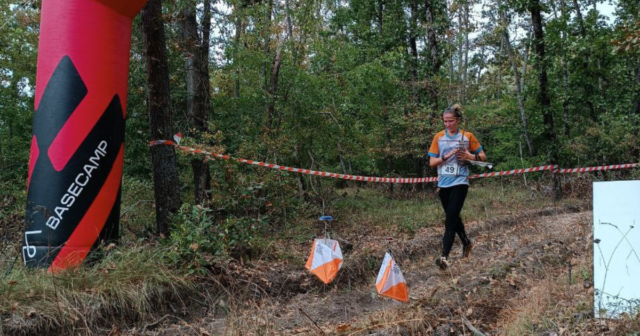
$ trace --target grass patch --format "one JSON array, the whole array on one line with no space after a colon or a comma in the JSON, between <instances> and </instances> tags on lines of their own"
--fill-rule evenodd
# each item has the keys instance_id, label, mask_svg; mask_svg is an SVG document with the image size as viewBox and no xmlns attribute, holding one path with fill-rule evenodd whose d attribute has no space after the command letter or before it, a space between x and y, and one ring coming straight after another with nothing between
<instances>
[{"instance_id":1,"label":"grass patch","mask_svg":"<svg viewBox=\"0 0 640 336\"><path fill-rule=\"evenodd\" d=\"M21 266L16 267L0 281L0 310L3 316L2 329L10 334L27 334L53 332L70 332L79 328L89 332L100 327L111 327L111 322L115 324L143 320L162 313L170 302L182 307L187 305L189 297L193 297L197 292L193 283L164 265L164 251L158 248L135 246L110 251L92 267L83 267L54 275L42 269L31 269Z\"/></svg>"},{"instance_id":2,"label":"grass patch","mask_svg":"<svg viewBox=\"0 0 640 336\"><path fill-rule=\"evenodd\" d=\"M336 217L343 223L347 225L367 225L385 229L392 229L412 235L420 228L441 225L444 221L444 213L438 195L433 191L416 192L411 195L400 199L393 198L375 189L361 189L357 192L353 189L346 189L347 196L337 201L334 206ZM521 181L512 179L501 181L499 176L497 180L471 181L469 192L461 215L464 221L478 221L496 217L518 213L524 210L536 209L575 203L579 201L575 199L566 199L554 204L551 198L538 192L533 188L524 187Z\"/></svg>"},{"instance_id":3,"label":"grass patch","mask_svg":"<svg viewBox=\"0 0 640 336\"><path fill-rule=\"evenodd\" d=\"M199 214L190 212L177 219L186 230L176 230L174 236L159 245L153 235L154 212L150 187L143 182L126 179L123 186L122 247L96 252L105 256L90 266L54 275L43 271L23 268L19 259L14 269L3 278L0 272L0 334L86 333L124 323L133 324L162 316L170 303L180 309L206 288L202 283L197 284L186 274L195 269L200 277L231 290L227 299L231 306L238 299L232 287L268 288L268 282L275 282L274 289L268 293L264 290L255 298L272 295L291 296L308 291L313 292L303 276L273 273L293 270L302 272L313 236L322 235L323 225L317 218L318 208L311 206L301 207L279 226L270 221L259 221L257 214L250 222L248 217L211 217L211 222L204 226ZM327 214L332 214L336 220L329 229L333 235L354 241L355 249L347 252L347 264L337 284L362 285L362 280L374 277L379 264L376 240L366 241L366 237L380 235L398 236L400 240L410 239L422 228L442 225L444 214L438 196L433 192L407 192L400 190L390 196L375 187L361 189L344 189L330 192L335 201L327 202ZM495 180L473 181L462 215L465 221L483 220L532 209L572 203L575 199L555 204L545 195L523 187L521 181ZM216 246L225 237L237 240L240 247L251 241L249 247L254 253L245 253L255 261L273 260L281 263L271 269L240 262L235 266L220 264ZM275 326L266 318L248 313L244 304L239 308L228 312L228 326L240 330L274 330ZM16 230L10 244L0 244L0 252L9 257L0 261L0 271L4 271L19 253L20 228ZM380 316L381 322L360 326L364 330L397 326L394 321L414 320L412 316L386 316ZM417 334L430 327L423 318L404 326ZM529 327L552 317L531 315ZM188 257L185 262L176 262L175 253ZM224 231L223 221L229 225L229 232ZM11 224L23 223L12 217Z\"/></svg>"}]
</instances>

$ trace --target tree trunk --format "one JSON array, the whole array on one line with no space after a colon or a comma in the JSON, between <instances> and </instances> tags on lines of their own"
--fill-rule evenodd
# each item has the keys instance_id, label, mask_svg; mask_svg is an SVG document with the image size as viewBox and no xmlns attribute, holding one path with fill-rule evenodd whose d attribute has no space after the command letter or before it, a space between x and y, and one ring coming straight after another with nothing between
<instances>
[{"instance_id":1,"label":"tree trunk","mask_svg":"<svg viewBox=\"0 0 640 336\"><path fill-rule=\"evenodd\" d=\"M267 60L271 57L270 52L271 54L271 18L273 10L273 0L267 0L267 7L263 25L262 24L263 45L264 59L262 71L263 78L265 91L269 90L268 89L269 81L269 77L267 76L268 68L268 62ZM260 20L257 21L260 23Z\"/></svg>"},{"instance_id":2,"label":"tree trunk","mask_svg":"<svg viewBox=\"0 0 640 336\"><path fill-rule=\"evenodd\" d=\"M590 52L587 50L584 51L584 56L581 68L586 78L587 79L582 81L584 92L584 96L583 98L587 105L589 112L590 119L594 122L597 122L597 116L596 112L595 107L592 100L593 98L593 76L589 68L590 56ZM579 25L579 32L582 39L584 42L587 38L587 33L584 24L583 18L578 0L573 0L576 13L576 19Z\"/></svg>"},{"instance_id":3,"label":"tree trunk","mask_svg":"<svg viewBox=\"0 0 640 336\"><path fill-rule=\"evenodd\" d=\"M378 33L381 40L382 40L383 32L383 23L384 5L384 1L386 0L378 0L377 20L378 22Z\"/></svg>"},{"instance_id":4,"label":"tree trunk","mask_svg":"<svg viewBox=\"0 0 640 336\"><path fill-rule=\"evenodd\" d=\"M463 67L463 54L464 50L463 35L464 34L463 30L463 10L462 6L457 10L458 18L458 35L457 40L458 46L457 69L456 75L457 83L457 101L462 103L463 95L463 75L462 71Z\"/></svg>"},{"instance_id":5,"label":"tree trunk","mask_svg":"<svg viewBox=\"0 0 640 336\"><path fill-rule=\"evenodd\" d=\"M204 0L203 15L201 22L202 37L199 36L195 5L191 7L187 7L183 10L180 24L181 28L183 51L185 55L185 71L187 75L187 113L192 134L198 141L204 141L208 128L210 109L209 46L211 23L211 0ZM209 199L208 194L211 189L211 181L209 165L200 158L195 158L191 160L194 182L195 204L203 204Z\"/></svg>"},{"instance_id":6,"label":"tree trunk","mask_svg":"<svg viewBox=\"0 0 640 336\"><path fill-rule=\"evenodd\" d=\"M142 11L142 23L144 36L146 68L148 87L148 98L150 135L152 139L171 139L174 132L170 100L169 79L165 37L162 16L161 0L150 0ZM175 149L170 146L152 146L151 150L156 208L156 220L158 233L165 236L170 234L170 215L177 212L181 205L179 178L176 165Z\"/></svg>"},{"instance_id":7,"label":"tree trunk","mask_svg":"<svg viewBox=\"0 0 640 336\"><path fill-rule=\"evenodd\" d=\"M429 54L429 66L428 75L426 79L427 81L432 83L429 92L429 102L428 106L434 114L437 114L439 95L438 88L435 83L435 78L439 73L442 62L439 56L439 53L437 39L435 28L435 12L433 4L433 0L425 0L425 19L427 31L427 38Z\"/></svg>"},{"instance_id":8,"label":"tree trunk","mask_svg":"<svg viewBox=\"0 0 640 336\"><path fill-rule=\"evenodd\" d=\"M504 12L505 11L500 11L500 20L503 26L503 42L507 51L512 67L514 75L514 82L516 89L516 93L519 105L521 118L523 123L524 135L529 151L531 157L535 156L535 150L529 134L528 125L528 120L526 116L521 85L519 72L515 55L510 42L508 27L509 23Z\"/></svg>"},{"instance_id":9,"label":"tree trunk","mask_svg":"<svg viewBox=\"0 0 640 336\"><path fill-rule=\"evenodd\" d=\"M547 155L550 165L558 164L558 157L556 136L550 99L548 93L548 80L544 39L543 24L541 14L541 9L540 0L530 0L529 5L529 10L531 14L534 37L534 48L538 58L537 63L539 87L538 101L542 109L543 116L543 120L545 128L544 134L546 139L548 139L547 150ZM557 174L553 173L553 196L554 200L559 200L562 196L560 182Z\"/></svg>"},{"instance_id":10,"label":"tree trunk","mask_svg":"<svg viewBox=\"0 0 640 336\"><path fill-rule=\"evenodd\" d=\"M240 95L240 67L239 60L240 40L241 34L244 29L242 20L241 15L239 11L239 6L235 5L235 16L236 14L235 23L234 52L234 56L233 56L235 72L234 91L234 97L239 99Z\"/></svg>"},{"instance_id":11,"label":"tree trunk","mask_svg":"<svg viewBox=\"0 0 640 336\"><path fill-rule=\"evenodd\" d=\"M435 9L434 0L425 0L425 20L428 56L429 60L425 82L431 84L425 84L429 91L427 95L428 99L427 106L427 110L431 111L432 120L436 119L438 115L439 103L439 90L436 79L440 71L443 61L439 55L438 42L436 32ZM429 164L425 163L421 172L421 177L426 177L429 172ZM429 142L427 141L425 147L421 149L421 153L428 153ZM423 186L425 190L430 190L435 184L429 183Z\"/></svg>"},{"instance_id":12,"label":"tree trunk","mask_svg":"<svg viewBox=\"0 0 640 336\"><path fill-rule=\"evenodd\" d=\"M388 109L386 105L383 108L385 129L386 141L385 155L385 159L387 166L387 177L393 173L393 159L390 153L392 146L392 139L389 124L390 118ZM389 182L389 190L391 195L393 195L394 189L394 184Z\"/></svg>"},{"instance_id":13,"label":"tree trunk","mask_svg":"<svg viewBox=\"0 0 640 336\"><path fill-rule=\"evenodd\" d=\"M561 62L562 72L563 92L563 96L562 103L564 124L563 127L564 135L568 138L570 135L570 130L569 126L570 122L569 109L569 78L568 65L566 59L566 54L565 49L567 33L563 26L561 33ZM561 12L561 16L562 20L566 20L566 5L564 0L560 0Z\"/></svg>"},{"instance_id":14,"label":"tree trunk","mask_svg":"<svg viewBox=\"0 0 640 336\"><path fill-rule=\"evenodd\" d=\"M271 131L273 116L275 112L275 107L278 85L279 73L281 65L282 59L282 53L284 41L279 41L276 52L276 54L272 62L268 89L267 94L268 102L266 114L265 129L265 135L269 135Z\"/></svg>"},{"instance_id":15,"label":"tree trunk","mask_svg":"<svg viewBox=\"0 0 640 336\"><path fill-rule=\"evenodd\" d=\"M465 1L464 8L464 58L462 70L462 98L461 100L462 104L466 104L467 91L468 83L468 59L470 47L469 38L470 29L469 20L469 5L468 1Z\"/></svg>"},{"instance_id":16,"label":"tree trunk","mask_svg":"<svg viewBox=\"0 0 640 336\"><path fill-rule=\"evenodd\" d=\"M635 91L637 92L636 97L636 101L635 105L634 110L633 109L635 115L640 115L640 90L638 89ZM639 61L639 65L637 70L636 79L636 88L640 88L640 59Z\"/></svg>"},{"instance_id":17,"label":"tree trunk","mask_svg":"<svg viewBox=\"0 0 640 336\"><path fill-rule=\"evenodd\" d=\"M521 86L522 92L525 92L526 87L525 85L525 81L527 72L527 68L529 55L530 40L532 39L533 29L532 25L529 28L528 37L525 43L525 48L523 56L523 60L522 79Z\"/></svg>"},{"instance_id":18,"label":"tree trunk","mask_svg":"<svg viewBox=\"0 0 640 336\"><path fill-rule=\"evenodd\" d=\"M415 111L420 104L420 94L418 88L418 54L416 37L417 35L416 31L417 19L417 0L411 0L410 7L411 5L411 16L409 24L409 37L410 57L410 61L412 84L410 85L411 89L413 106L412 107L412 111Z\"/></svg>"},{"instance_id":19,"label":"tree trunk","mask_svg":"<svg viewBox=\"0 0 640 336\"><path fill-rule=\"evenodd\" d=\"M478 69L476 73L475 80L476 78L476 84L479 84L482 70L485 66L485 47L483 44L480 48Z\"/></svg>"},{"instance_id":20,"label":"tree trunk","mask_svg":"<svg viewBox=\"0 0 640 336\"><path fill-rule=\"evenodd\" d=\"M298 189L298 193L299 197L304 197L305 192L304 185L302 177L302 174L296 174L296 178ZM296 164L298 167L302 167L302 162L299 153L299 147L296 143L296 145L294 145L294 152L296 160Z\"/></svg>"}]
</instances>

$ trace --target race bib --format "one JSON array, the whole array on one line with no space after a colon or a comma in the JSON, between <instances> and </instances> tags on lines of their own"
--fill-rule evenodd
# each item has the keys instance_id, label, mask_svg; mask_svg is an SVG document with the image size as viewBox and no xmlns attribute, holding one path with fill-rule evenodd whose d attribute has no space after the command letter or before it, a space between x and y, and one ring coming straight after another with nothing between
<instances>
[{"instance_id":1,"label":"race bib","mask_svg":"<svg viewBox=\"0 0 640 336\"><path fill-rule=\"evenodd\" d=\"M444 175L459 175L459 165L457 161L458 160L452 160L449 162L445 162L442 166L441 174Z\"/></svg>"}]
</instances>

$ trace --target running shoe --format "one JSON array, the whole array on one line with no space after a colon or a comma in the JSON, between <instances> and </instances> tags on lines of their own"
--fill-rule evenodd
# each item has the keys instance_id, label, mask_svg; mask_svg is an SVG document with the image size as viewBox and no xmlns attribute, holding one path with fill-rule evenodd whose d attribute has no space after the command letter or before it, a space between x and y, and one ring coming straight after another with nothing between
<instances>
[{"instance_id":1,"label":"running shoe","mask_svg":"<svg viewBox=\"0 0 640 336\"><path fill-rule=\"evenodd\" d=\"M469 241L471 242L467 245L463 247L463 256L466 260L467 259L470 257L471 252L475 245L473 241Z\"/></svg>"},{"instance_id":2,"label":"running shoe","mask_svg":"<svg viewBox=\"0 0 640 336\"><path fill-rule=\"evenodd\" d=\"M448 261L447 261L446 257L442 256L438 258L437 258L435 262L438 267L443 270L447 270L450 266L450 262Z\"/></svg>"}]
</instances>

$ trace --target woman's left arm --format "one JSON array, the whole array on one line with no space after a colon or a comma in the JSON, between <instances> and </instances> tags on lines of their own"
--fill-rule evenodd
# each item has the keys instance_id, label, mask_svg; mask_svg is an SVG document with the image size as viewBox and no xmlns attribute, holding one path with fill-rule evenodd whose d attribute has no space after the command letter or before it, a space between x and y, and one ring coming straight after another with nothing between
<instances>
[{"instance_id":1,"label":"woman's left arm","mask_svg":"<svg viewBox=\"0 0 640 336\"><path fill-rule=\"evenodd\" d=\"M470 161L468 160L477 161L486 161L486 155L484 151L482 149L478 154L474 154L467 150L464 152L460 152L459 158L463 160L465 160Z\"/></svg>"}]
</instances>

